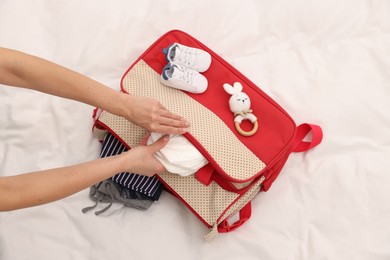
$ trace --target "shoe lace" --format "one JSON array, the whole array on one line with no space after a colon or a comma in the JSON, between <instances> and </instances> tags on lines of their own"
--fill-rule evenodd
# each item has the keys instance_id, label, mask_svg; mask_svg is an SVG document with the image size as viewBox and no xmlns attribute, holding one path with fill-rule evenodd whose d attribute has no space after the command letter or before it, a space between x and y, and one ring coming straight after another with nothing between
<instances>
[{"instance_id":1,"label":"shoe lace","mask_svg":"<svg viewBox=\"0 0 390 260\"><path fill-rule=\"evenodd\" d=\"M189 84L191 84L193 83L195 74L194 71L184 67L176 65L174 65L174 70L176 70L175 76L176 75L177 75L176 77L185 82ZM179 73L176 72L179 71Z\"/></svg>"},{"instance_id":2,"label":"shoe lace","mask_svg":"<svg viewBox=\"0 0 390 260\"><path fill-rule=\"evenodd\" d=\"M176 52L178 52L179 50L178 58L181 62L189 66L191 66L195 64L198 54L199 53L195 50L191 48L177 46L176 48Z\"/></svg>"}]
</instances>

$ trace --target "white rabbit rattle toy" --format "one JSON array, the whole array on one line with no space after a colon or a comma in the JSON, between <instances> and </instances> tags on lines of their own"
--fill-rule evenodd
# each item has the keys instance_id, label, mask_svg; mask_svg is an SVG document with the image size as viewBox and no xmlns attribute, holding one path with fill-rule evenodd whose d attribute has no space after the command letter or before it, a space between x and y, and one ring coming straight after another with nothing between
<instances>
[{"instance_id":1,"label":"white rabbit rattle toy","mask_svg":"<svg viewBox=\"0 0 390 260\"><path fill-rule=\"evenodd\" d=\"M226 92L232 95L229 100L229 105L230 109L234 114L235 118L234 119L236 129L241 135L246 136L251 136L255 134L258 130L258 126L257 117L252 114L252 110L250 108L251 104L249 96L246 93L242 92L243 88L240 82L235 82L232 87L230 84L226 83L223 86ZM253 125L253 129L250 131L246 131L242 130L240 125L243 120L250 120Z\"/></svg>"}]
</instances>

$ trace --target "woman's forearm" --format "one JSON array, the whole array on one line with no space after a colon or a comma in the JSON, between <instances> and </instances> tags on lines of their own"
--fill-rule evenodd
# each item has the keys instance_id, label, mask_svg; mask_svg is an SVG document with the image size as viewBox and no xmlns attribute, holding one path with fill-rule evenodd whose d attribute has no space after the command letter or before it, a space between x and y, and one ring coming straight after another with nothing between
<instances>
[{"instance_id":1,"label":"woman's forearm","mask_svg":"<svg viewBox=\"0 0 390 260\"><path fill-rule=\"evenodd\" d=\"M145 97L140 97L124 94L76 72L46 60L20 52L8 49L0 48L0 84L27 88L77 101L98 107L111 113L125 118L131 122L136 124L149 130L167 134L182 134L188 131L189 123L180 116L172 113L160 104L157 100Z\"/></svg>"},{"instance_id":2,"label":"woman's forearm","mask_svg":"<svg viewBox=\"0 0 390 260\"><path fill-rule=\"evenodd\" d=\"M66 197L90 186L119 172L127 170L125 169L122 156L114 156L95 160L81 164L72 166L47 170L12 176L4 177L0 178L0 211L5 211L12 210L39 205L47 203ZM125 162L129 168L129 162Z\"/></svg>"},{"instance_id":3,"label":"woman's forearm","mask_svg":"<svg viewBox=\"0 0 390 260\"><path fill-rule=\"evenodd\" d=\"M119 155L103 158L88 162L72 166L34 172L13 176L0 177L0 211L5 211L12 210L39 205L54 201L63 198L87 188L120 172L128 171L150 176L164 172L166 168L153 156L156 152L166 145L169 140L169 136L165 135L153 144L147 146L141 145Z\"/></svg>"},{"instance_id":4,"label":"woman's forearm","mask_svg":"<svg viewBox=\"0 0 390 260\"><path fill-rule=\"evenodd\" d=\"M82 102L108 111L114 114L125 116L124 106L123 94L104 85L81 74L51 62L31 55L8 49L0 48L0 74L4 74L7 76L0 76L0 83L8 85L32 89L42 92Z\"/></svg>"}]
</instances>

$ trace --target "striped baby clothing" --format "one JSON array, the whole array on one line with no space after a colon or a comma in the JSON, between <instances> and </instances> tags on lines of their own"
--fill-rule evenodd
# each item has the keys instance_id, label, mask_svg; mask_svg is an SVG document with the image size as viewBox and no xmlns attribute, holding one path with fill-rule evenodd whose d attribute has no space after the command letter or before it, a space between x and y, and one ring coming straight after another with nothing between
<instances>
[{"instance_id":1,"label":"striped baby clothing","mask_svg":"<svg viewBox=\"0 0 390 260\"><path fill-rule=\"evenodd\" d=\"M129 196L134 197L141 197L141 199L149 199L154 201L158 200L164 187L160 180L154 176L150 177L133 173L126 172L122 172L113 176L112 179L115 182L129 189L129 193L133 192L138 195L133 195L129 194ZM107 133L103 141L103 146L101 152L100 157L106 157L115 155L119 154L128 150L115 136L110 133Z\"/></svg>"}]
</instances>

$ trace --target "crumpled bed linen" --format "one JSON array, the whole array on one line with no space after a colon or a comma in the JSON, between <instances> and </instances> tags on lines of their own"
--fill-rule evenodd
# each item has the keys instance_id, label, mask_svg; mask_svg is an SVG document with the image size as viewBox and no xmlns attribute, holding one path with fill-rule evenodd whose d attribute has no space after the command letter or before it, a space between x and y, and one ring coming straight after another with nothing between
<instances>
[{"instance_id":1,"label":"crumpled bed linen","mask_svg":"<svg viewBox=\"0 0 390 260\"><path fill-rule=\"evenodd\" d=\"M44 259L219 259L230 260L287 259L302 260L325 259L340 260L351 259L390 260L390 198L388 161L390 154L390 2L378 0L312 1L259 0L135 1L74 1L1 0L0 5L0 46L26 52L52 61L79 72L118 90L121 76L142 52L160 36L171 29L180 29L192 35L223 57L279 103L298 123L311 122L322 126L324 133L322 144L308 153L292 155L269 191L253 199L251 220L231 233L221 234L209 244L202 239L208 230L183 204L167 192L146 212L131 209L117 204L100 216L82 213L81 209L91 203L87 189L62 200L47 205L10 212L0 212L0 260ZM97 158L102 145L91 135L92 107L79 103L23 89L0 86L0 176L7 176L79 163Z\"/></svg>"}]
</instances>

